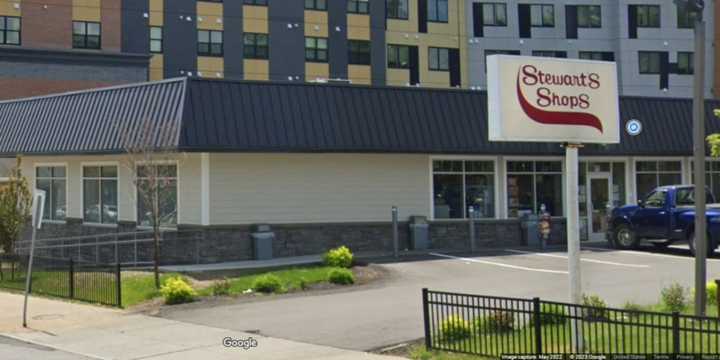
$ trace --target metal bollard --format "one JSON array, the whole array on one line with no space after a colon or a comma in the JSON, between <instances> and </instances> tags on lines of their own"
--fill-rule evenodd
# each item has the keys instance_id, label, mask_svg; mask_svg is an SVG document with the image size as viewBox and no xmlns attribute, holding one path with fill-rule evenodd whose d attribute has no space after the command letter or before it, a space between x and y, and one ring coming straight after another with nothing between
<instances>
[{"instance_id":1,"label":"metal bollard","mask_svg":"<svg viewBox=\"0 0 720 360\"><path fill-rule=\"evenodd\" d=\"M398 234L398 208L395 206L393 206L391 212L392 210L392 220L393 242L393 254L395 258L399 258L399 246L398 241L399 243Z\"/></svg>"},{"instance_id":2,"label":"metal bollard","mask_svg":"<svg viewBox=\"0 0 720 360\"><path fill-rule=\"evenodd\" d=\"M474 209L472 206L468 208L468 213L469 233L470 245L471 253L474 253L476 251L475 240L475 227L474 223L475 213Z\"/></svg>"}]
</instances>

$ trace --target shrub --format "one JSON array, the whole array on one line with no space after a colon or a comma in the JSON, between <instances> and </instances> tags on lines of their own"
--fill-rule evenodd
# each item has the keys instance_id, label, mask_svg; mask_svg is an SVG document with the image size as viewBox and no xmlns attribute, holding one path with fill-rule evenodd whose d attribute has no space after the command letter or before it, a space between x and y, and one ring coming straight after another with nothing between
<instances>
[{"instance_id":1,"label":"shrub","mask_svg":"<svg viewBox=\"0 0 720 360\"><path fill-rule=\"evenodd\" d=\"M230 294L231 282L226 279L225 279L214 282L211 289L212 291L213 296L225 296Z\"/></svg>"},{"instance_id":2,"label":"shrub","mask_svg":"<svg viewBox=\"0 0 720 360\"><path fill-rule=\"evenodd\" d=\"M508 311L494 311L488 316L475 319L474 324L475 328L480 332L501 332L512 331L515 327L515 319L513 313Z\"/></svg>"},{"instance_id":3,"label":"shrub","mask_svg":"<svg viewBox=\"0 0 720 360\"><path fill-rule=\"evenodd\" d=\"M342 285L349 285L354 283L354 275L350 270L342 268L337 268L329 271L328 276L328 280L332 283Z\"/></svg>"},{"instance_id":4,"label":"shrub","mask_svg":"<svg viewBox=\"0 0 720 360\"><path fill-rule=\"evenodd\" d=\"M607 305L605 301L597 295L589 295L583 294L583 305L588 308L583 308L583 317L588 320L591 321L603 320L608 318Z\"/></svg>"},{"instance_id":5,"label":"shrub","mask_svg":"<svg viewBox=\"0 0 720 360\"><path fill-rule=\"evenodd\" d=\"M711 305L717 305L718 301L717 296L717 284L713 281L706 283L706 289L707 303Z\"/></svg>"},{"instance_id":6,"label":"shrub","mask_svg":"<svg viewBox=\"0 0 720 360\"><path fill-rule=\"evenodd\" d=\"M306 279L304 278L300 278L299 283L299 288L303 290L306 290L308 288L308 284Z\"/></svg>"},{"instance_id":7,"label":"shrub","mask_svg":"<svg viewBox=\"0 0 720 360\"><path fill-rule=\"evenodd\" d=\"M540 323L543 325L547 325L564 324L567 320L567 315L564 309L561 305L553 304L542 304L541 306ZM534 319L535 318L531 319L531 324L534 324Z\"/></svg>"},{"instance_id":8,"label":"shrub","mask_svg":"<svg viewBox=\"0 0 720 360\"><path fill-rule=\"evenodd\" d=\"M190 302L194 301L197 294L193 288L180 276L168 278L161 287L160 292L164 299L166 304L170 305Z\"/></svg>"},{"instance_id":9,"label":"shrub","mask_svg":"<svg viewBox=\"0 0 720 360\"><path fill-rule=\"evenodd\" d=\"M275 275L271 274L266 275L258 276L253 282L251 287L253 291L265 293L277 293L283 291L283 286L280 278Z\"/></svg>"},{"instance_id":10,"label":"shrub","mask_svg":"<svg viewBox=\"0 0 720 360\"><path fill-rule=\"evenodd\" d=\"M353 258L353 254L346 246L342 246L335 249L331 249L324 254L323 259L324 264L330 266L334 267L349 268L352 266Z\"/></svg>"},{"instance_id":11,"label":"shrub","mask_svg":"<svg viewBox=\"0 0 720 360\"><path fill-rule=\"evenodd\" d=\"M446 341L452 341L461 340L470 337L471 333L471 327L469 323L465 319L460 316L456 315L451 315L446 319L441 322L440 331L442 339Z\"/></svg>"},{"instance_id":12,"label":"shrub","mask_svg":"<svg viewBox=\"0 0 720 360\"><path fill-rule=\"evenodd\" d=\"M679 284L675 283L671 285L662 289L661 294L661 298L662 304L665 310L669 312L681 312L687 308L687 304L686 289Z\"/></svg>"},{"instance_id":13,"label":"shrub","mask_svg":"<svg viewBox=\"0 0 720 360\"><path fill-rule=\"evenodd\" d=\"M631 301L626 301L623 306L623 309L630 312L630 313L627 314L630 316L638 316L638 314L633 312L638 312L643 311L645 310L643 306L639 304L635 303Z\"/></svg>"}]
</instances>

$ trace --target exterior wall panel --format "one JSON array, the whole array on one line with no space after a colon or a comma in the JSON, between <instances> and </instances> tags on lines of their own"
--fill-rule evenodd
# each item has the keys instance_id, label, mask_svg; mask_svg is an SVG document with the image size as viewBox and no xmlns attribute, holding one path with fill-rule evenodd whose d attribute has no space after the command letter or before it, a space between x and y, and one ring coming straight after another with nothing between
<instances>
[{"instance_id":1,"label":"exterior wall panel","mask_svg":"<svg viewBox=\"0 0 720 360\"><path fill-rule=\"evenodd\" d=\"M329 45L329 65L330 63L329 76L332 78L337 78L344 79L348 78L348 33L347 28L348 22L347 9L347 0L337 0L328 2L329 32L328 47Z\"/></svg>"},{"instance_id":2,"label":"exterior wall panel","mask_svg":"<svg viewBox=\"0 0 720 360\"><path fill-rule=\"evenodd\" d=\"M244 23L243 19L244 13L243 11L244 7L241 1L224 2L224 15L223 22L226 36L224 38L224 74L225 78L234 79L243 79L243 29Z\"/></svg>"},{"instance_id":3,"label":"exterior wall panel","mask_svg":"<svg viewBox=\"0 0 720 360\"><path fill-rule=\"evenodd\" d=\"M399 206L402 218L412 215L429 216L428 193L430 187L428 173L428 155L309 154L211 154L210 201L211 205L211 225L264 223L343 222L356 222L389 221L391 206Z\"/></svg>"},{"instance_id":4,"label":"exterior wall panel","mask_svg":"<svg viewBox=\"0 0 720 360\"><path fill-rule=\"evenodd\" d=\"M148 13L151 26L162 26L162 0L126 0L122 0L122 16L121 20L122 40L121 50L124 52L148 54L149 50L149 41L143 41L140 39L149 39L148 19L143 16L144 13ZM160 4L159 8L150 8L148 4L156 7Z\"/></svg>"},{"instance_id":5,"label":"exterior wall panel","mask_svg":"<svg viewBox=\"0 0 720 360\"><path fill-rule=\"evenodd\" d=\"M192 0L165 0L164 5L164 10L166 15L164 21L164 52L165 78L171 78L181 76L188 72L195 73L197 66L197 41L196 2Z\"/></svg>"},{"instance_id":6,"label":"exterior wall panel","mask_svg":"<svg viewBox=\"0 0 720 360\"><path fill-rule=\"evenodd\" d=\"M270 33L270 80L287 81L291 78L295 81L301 81L305 78L304 43L304 2L300 1L270 1L268 7L269 17L273 19L283 19L279 21L271 21L269 25Z\"/></svg>"}]
</instances>

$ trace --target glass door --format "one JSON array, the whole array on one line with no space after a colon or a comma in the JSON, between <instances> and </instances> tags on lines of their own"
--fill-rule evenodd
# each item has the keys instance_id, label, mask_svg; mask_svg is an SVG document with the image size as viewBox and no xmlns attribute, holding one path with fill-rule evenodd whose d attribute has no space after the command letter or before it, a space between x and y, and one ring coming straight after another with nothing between
<instances>
[{"instance_id":1,"label":"glass door","mask_svg":"<svg viewBox=\"0 0 720 360\"><path fill-rule=\"evenodd\" d=\"M588 200L586 205L587 209L588 228L589 238L590 241L601 241L605 239L605 233L608 228L607 217L607 213L613 203L611 187L611 173L588 173L587 180L587 190Z\"/></svg>"}]
</instances>

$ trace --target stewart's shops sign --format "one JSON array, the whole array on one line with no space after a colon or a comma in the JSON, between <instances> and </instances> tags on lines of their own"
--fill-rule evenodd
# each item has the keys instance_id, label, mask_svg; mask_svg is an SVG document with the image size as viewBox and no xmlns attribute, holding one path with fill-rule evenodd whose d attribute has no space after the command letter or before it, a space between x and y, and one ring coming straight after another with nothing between
<instances>
[{"instance_id":1,"label":"stewart's shops sign","mask_svg":"<svg viewBox=\"0 0 720 360\"><path fill-rule=\"evenodd\" d=\"M614 62L589 61L502 55L488 56L488 89L489 141L529 141L583 143L619 143L619 113L616 66Z\"/></svg>"}]
</instances>

